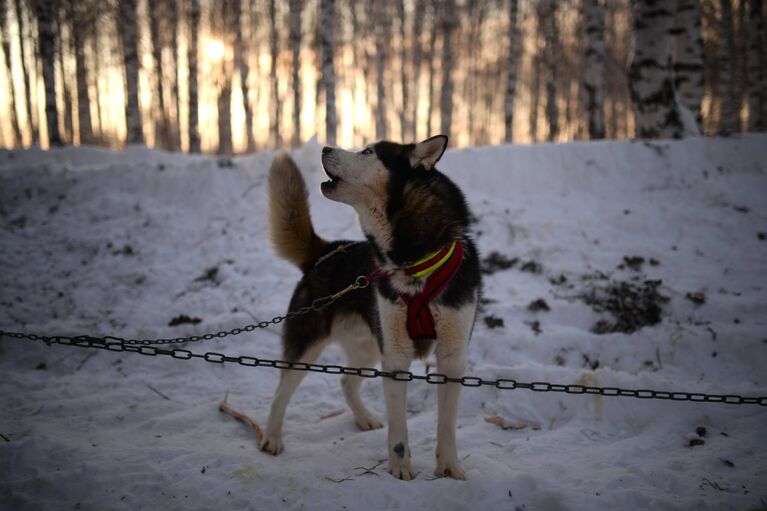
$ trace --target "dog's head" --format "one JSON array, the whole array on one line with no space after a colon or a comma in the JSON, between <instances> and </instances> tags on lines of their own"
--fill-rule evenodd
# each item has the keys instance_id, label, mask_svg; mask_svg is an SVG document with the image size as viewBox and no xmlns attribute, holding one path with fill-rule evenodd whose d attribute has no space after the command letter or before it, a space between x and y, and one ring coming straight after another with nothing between
<instances>
[{"instance_id":1,"label":"dog's head","mask_svg":"<svg viewBox=\"0 0 767 511\"><path fill-rule=\"evenodd\" d=\"M436 135L419 143L402 144L386 141L382 141L366 146L359 151L355 152L332 147L324 147L322 151L322 165L330 180L321 183L321 191L326 198L348 204L354 207L363 206L367 203L380 201L392 180L405 181L411 176L432 170L445 151L448 139L446 135Z\"/></svg>"}]
</instances>

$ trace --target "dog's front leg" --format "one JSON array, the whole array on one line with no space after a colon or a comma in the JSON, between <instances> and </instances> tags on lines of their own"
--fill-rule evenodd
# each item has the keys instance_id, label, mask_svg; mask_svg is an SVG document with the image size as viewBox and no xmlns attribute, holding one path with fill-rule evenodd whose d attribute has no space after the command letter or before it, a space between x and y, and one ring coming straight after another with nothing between
<instances>
[{"instance_id":1,"label":"dog's front leg","mask_svg":"<svg viewBox=\"0 0 767 511\"><path fill-rule=\"evenodd\" d=\"M456 442L456 423L461 386L459 383L449 383L438 386L438 419L436 456L437 460L437 467L435 473L438 477L449 477L461 480L466 480L465 473L459 463ZM460 378L464 376L466 363L466 354L473 321L474 308L469 305L448 314L443 314L439 327L442 331L436 346L437 372L452 378Z\"/></svg>"},{"instance_id":2,"label":"dog's front leg","mask_svg":"<svg viewBox=\"0 0 767 511\"><path fill-rule=\"evenodd\" d=\"M456 441L456 422L461 385L457 383L449 383L438 386L438 411L437 446L436 450L437 466L435 473L438 477L450 477L456 479L465 480L466 476L458 461ZM452 378L460 378L464 376L465 366L465 345L462 342L460 346L446 346L442 344L438 344L436 352L437 358L437 372Z\"/></svg>"},{"instance_id":3,"label":"dog's front leg","mask_svg":"<svg viewBox=\"0 0 767 511\"><path fill-rule=\"evenodd\" d=\"M413 476L411 466L406 419L406 395L407 389L406 382L393 380L388 378L383 381L388 424L388 440L389 472L396 477L403 480L411 480ZM408 371L414 355L414 348L406 329L406 311L404 307L398 304L393 304L379 297L379 311L383 336L382 367L384 371Z\"/></svg>"},{"instance_id":4,"label":"dog's front leg","mask_svg":"<svg viewBox=\"0 0 767 511\"><path fill-rule=\"evenodd\" d=\"M388 440L389 472L394 476L403 480L411 480L413 476L411 466L406 419L406 398L407 386L406 382L384 379L384 386L388 423ZM384 346L383 371L408 371L412 360L412 346L409 350L399 350L394 347Z\"/></svg>"}]
</instances>

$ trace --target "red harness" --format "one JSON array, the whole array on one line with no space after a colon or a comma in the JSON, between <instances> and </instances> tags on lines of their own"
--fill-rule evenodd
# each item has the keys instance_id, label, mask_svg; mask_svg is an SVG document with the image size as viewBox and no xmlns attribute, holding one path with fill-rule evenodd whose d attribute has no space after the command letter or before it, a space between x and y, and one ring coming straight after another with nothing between
<instances>
[{"instance_id":1,"label":"red harness","mask_svg":"<svg viewBox=\"0 0 767 511\"><path fill-rule=\"evenodd\" d=\"M411 276L431 270L424 287L420 293L413 295L401 292L400 297L407 306L407 320L406 325L409 336L413 340L436 339L435 321L429 306L430 302L436 298L456 276L464 258L464 250L461 242L457 240L454 244L448 245L425 261L404 270L406 275ZM445 259L449 252L449 258Z\"/></svg>"},{"instance_id":2,"label":"red harness","mask_svg":"<svg viewBox=\"0 0 767 511\"><path fill-rule=\"evenodd\" d=\"M464 250L461 241L457 240L436 253L417 263L404 269L405 274L415 279L428 275L426 283L422 291L415 295L404 293L398 295L407 306L407 316L406 325L409 336L413 340L427 340L436 339L436 332L434 319L428 304L435 299L456 276L464 258ZM391 276L392 272L377 269L367 276L368 280Z\"/></svg>"}]
</instances>

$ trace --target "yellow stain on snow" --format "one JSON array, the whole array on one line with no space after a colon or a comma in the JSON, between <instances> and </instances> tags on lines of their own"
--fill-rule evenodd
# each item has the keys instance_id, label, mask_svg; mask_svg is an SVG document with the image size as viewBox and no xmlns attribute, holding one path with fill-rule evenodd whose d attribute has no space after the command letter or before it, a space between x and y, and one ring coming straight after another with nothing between
<instances>
[{"instance_id":1,"label":"yellow stain on snow","mask_svg":"<svg viewBox=\"0 0 767 511\"><path fill-rule=\"evenodd\" d=\"M255 465L249 464L245 464L240 468L236 469L233 473L234 477L239 480L242 485L247 486L251 485L259 480L261 476L260 475L259 470Z\"/></svg>"},{"instance_id":2,"label":"yellow stain on snow","mask_svg":"<svg viewBox=\"0 0 767 511\"><path fill-rule=\"evenodd\" d=\"M603 396L596 394L591 395L591 399L586 401L586 408L591 410L594 416L594 420L597 422L601 422L604 418L604 407ZM575 382L576 385L591 386L599 386L599 378L594 372L586 372Z\"/></svg>"}]
</instances>

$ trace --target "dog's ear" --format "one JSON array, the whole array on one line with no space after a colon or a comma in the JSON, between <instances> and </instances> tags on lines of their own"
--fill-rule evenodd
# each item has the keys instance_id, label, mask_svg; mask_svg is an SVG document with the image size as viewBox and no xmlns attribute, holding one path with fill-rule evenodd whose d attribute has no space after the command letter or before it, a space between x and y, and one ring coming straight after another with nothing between
<instances>
[{"instance_id":1,"label":"dog's ear","mask_svg":"<svg viewBox=\"0 0 767 511\"><path fill-rule=\"evenodd\" d=\"M427 170L432 169L442 156L447 147L448 139L447 135L436 135L416 144L412 152L410 159L411 166L414 168L421 165Z\"/></svg>"}]
</instances>

